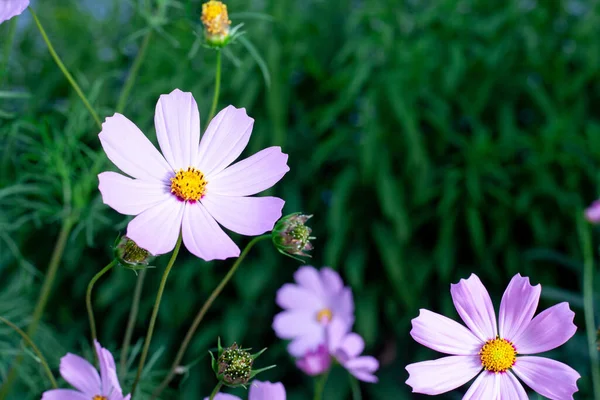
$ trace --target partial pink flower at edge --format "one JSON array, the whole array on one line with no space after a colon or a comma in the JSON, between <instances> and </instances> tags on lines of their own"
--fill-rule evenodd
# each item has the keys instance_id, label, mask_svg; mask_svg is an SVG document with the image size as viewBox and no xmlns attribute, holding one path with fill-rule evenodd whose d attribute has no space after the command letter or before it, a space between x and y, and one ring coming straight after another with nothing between
<instances>
[{"instance_id":1,"label":"partial pink flower at edge","mask_svg":"<svg viewBox=\"0 0 600 400\"><path fill-rule=\"evenodd\" d=\"M249 391L248 400L286 400L286 392L282 383L278 382L274 383L257 381L251 381ZM214 400L242 400L238 397L230 394L218 393L214 398ZM209 400L207 396L204 400Z\"/></svg>"},{"instance_id":2,"label":"partial pink flower at edge","mask_svg":"<svg viewBox=\"0 0 600 400\"><path fill-rule=\"evenodd\" d=\"M23 13L23 11L29 6L30 0L0 0L0 24L10 19Z\"/></svg>"},{"instance_id":3,"label":"partial pink flower at edge","mask_svg":"<svg viewBox=\"0 0 600 400\"><path fill-rule=\"evenodd\" d=\"M239 234L253 236L270 231L281 216L284 201L276 197L252 197L276 184L289 170L287 163L288 156L278 147L270 147L234 164L249 142L254 120L247 115L245 109L228 106L214 117L200 141L200 118L196 102L191 94L176 90L167 95L161 95L156 107L155 122L158 141L163 154L158 151L136 125L120 114L107 118L102 127L99 137L108 158L123 172L132 178L113 172L99 173L99 187L104 203L123 214L136 216L128 225L127 236L154 255L166 254L172 250L181 231L184 245L191 253L207 261L239 256L240 250L219 225Z\"/></svg>"},{"instance_id":4,"label":"partial pink flower at edge","mask_svg":"<svg viewBox=\"0 0 600 400\"><path fill-rule=\"evenodd\" d=\"M585 216L589 223L597 224L600 223L600 200L595 200L585 211Z\"/></svg>"},{"instance_id":5,"label":"partial pink flower at edge","mask_svg":"<svg viewBox=\"0 0 600 400\"><path fill-rule=\"evenodd\" d=\"M565 364L546 358L529 355L551 350L562 345L574 335L577 327L573 324L574 314L566 303L561 303L547 309L534 317L541 291L541 285L531 286L527 277L522 277L518 274L512 279L503 295L497 320L490 296L478 277L472 273L470 278L451 286L451 294L456 308L466 327L444 316L422 309L419 316L413 320L411 335L418 343L450 356L408 365L409 379L405 382L417 393L435 395L451 391L477 377L463 399L487 399L496 400L507 398L518 400L528 400L527 395L517 376L528 386L543 396L556 400L573 399L573 394L578 391L576 382L581 375Z\"/></svg>"}]
</instances>

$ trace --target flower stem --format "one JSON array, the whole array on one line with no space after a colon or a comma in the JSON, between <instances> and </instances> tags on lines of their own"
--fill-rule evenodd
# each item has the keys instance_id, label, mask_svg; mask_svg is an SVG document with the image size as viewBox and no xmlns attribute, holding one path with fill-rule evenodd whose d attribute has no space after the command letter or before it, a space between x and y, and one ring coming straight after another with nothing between
<instances>
[{"instance_id":1,"label":"flower stem","mask_svg":"<svg viewBox=\"0 0 600 400\"><path fill-rule=\"evenodd\" d=\"M328 370L323 374L321 375L320 379L317 380L315 384L315 389L314 400L322 400L325 387L329 374L330 370Z\"/></svg>"},{"instance_id":2,"label":"flower stem","mask_svg":"<svg viewBox=\"0 0 600 400\"><path fill-rule=\"evenodd\" d=\"M168 374L165 378L153 393L152 398L153 399L157 398L168 385L175 375L175 372L184 355L191 340L203 318L213 303L233 276L238 268L253 246L261 240L272 238L270 234L265 234L254 238L249 242L224 278L213 291L201 308L187 332L185 337L177 353L174 361L170 369Z\"/></svg>"},{"instance_id":3,"label":"flower stem","mask_svg":"<svg viewBox=\"0 0 600 400\"><path fill-rule=\"evenodd\" d=\"M348 373L350 384L352 395L352 399L355 400L362 400L362 397L359 384L357 379L353 377L350 373Z\"/></svg>"},{"instance_id":4,"label":"flower stem","mask_svg":"<svg viewBox=\"0 0 600 400\"><path fill-rule=\"evenodd\" d=\"M3 85L5 77L8 75L9 65L9 60L17 25L17 18L13 18L7 23L8 27L8 32L4 46L4 50L3 57L2 61L0 65L0 87Z\"/></svg>"},{"instance_id":5,"label":"flower stem","mask_svg":"<svg viewBox=\"0 0 600 400\"><path fill-rule=\"evenodd\" d=\"M102 123L98 115L91 105L81 89L56 52L46 32L36 14L30 6L29 10L47 46L50 53L57 65L78 95L93 118L100 129L102 128Z\"/></svg>"},{"instance_id":6,"label":"flower stem","mask_svg":"<svg viewBox=\"0 0 600 400\"><path fill-rule=\"evenodd\" d=\"M156 321L163 293L165 288L167 279L176 259L180 249L182 241L182 237L180 233L170 260L162 276L151 317L138 368L136 377L131 390L131 398L134 399L135 391L141 377L142 372L148 353Z\"/></svg>"},{"instance_id":7,"label":"flower stem","mask_svg":"<svg viewBox=\"0 0 600 400\"><path fill-rule=\"evenodd\" d=\"M152 34L153 30L149 30L144 37L143 41L130 70L129 74L120 94L117 104L116 109L116 113L122 113L125 108L129 95L134 84L141 65L145 57L149 44Z\"/></svg>"},{"instance_id":8,"label":"flower stem","mask_svg":"<svg viewBox=\"0 0 600 400\"><path fill-rule=\"evenodd\" d=\"M91 333L92 339L92 349L94 345L94 342L97 338L96 326L95 322L93 309L92 304L92 291L95 284L103 275L116 265L117 261L113 260L94 276L90 281L87 288L86 297L86 305L88 314Z\"/></svg>"},{"instance_id":9,"label":"flower stem","mask_svg":"<svg viewBox=\"0 0 600 400\"><path fill-rule=\"evenodd\" d=\"M578 222L584 260L583 285L584 314L586 325L586 330L588 342L588 347L594 395L594 399L600 399L600 373L598 361L598 356L596 340L596 325L594 319L594 258L592 248L592 242L589 228L584 218L580 217Z\"/></svg>"},{"instance_id":10,"label":"flower stem","mask_svg":"<svg viewBox=\"0 0 600 400\"><path fill-rule=\"evenodd\" d=\"M147 270L143 269L138 276L134 293L132 304L129 315L127 327L122 346L120 361L120 374L124 376L126 367L129 348L138 313L142 290Z\"/></svg>"},{"instance_id":11,"label":"flower stem","mask_svg":"<svg viewBox=\"0 0 600 400\"><path fill-rule=\"evenodd\" d=\"M53 388L58 388L57 383L47 362L45 358L39 349L28 335L17 326L8 320L0 316L0 321L7 325L20 335L25 342L30 346L38 358L44 369L51 383Z\"/></svg>"},{"instance_id":12,"label":"flower stem","mask_svg":"<svg viewBox=\"0 0 600 400\"><path fill-rule=\"evenodd\" d=\"M217 394L218 394L220 390L223 385L223 384L220 380L218 383L211 394L210 395L209 400L213 400L216 395Z\"/></svg>"},{"instance_id":13,"label":"flower stem","mask_svg":"<svg viewBox=\"0 0 600 400\"><path fill-rule=\"evenodd\" d=\"M212 104L209 114L207 122L207 126L215 115L216 113L217 106L220 93L221 71L222 58L220 50L216 50L217 55L216 64L215 88Z\"/></svg>"}]
</instances>

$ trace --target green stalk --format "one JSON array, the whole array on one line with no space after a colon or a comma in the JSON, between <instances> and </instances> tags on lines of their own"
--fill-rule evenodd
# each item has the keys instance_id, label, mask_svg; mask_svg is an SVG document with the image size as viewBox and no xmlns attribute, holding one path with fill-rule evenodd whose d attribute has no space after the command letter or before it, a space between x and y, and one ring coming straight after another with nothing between
<instances>
[{"instance_id":1,"label":"green stalk","mask_svg":"<svg viewBox=\"0 0 600 400\"><path fill-rule=\"evenodd\" d=\"M71 74L65 66L56 52L46 32L36 14L30 6L29 10L47 46L50 53L57 65L78 95L93 118L100 129L102 129L102 123L98 115L93 108Z\"/></svg>"},{"instance_id":2,"label":"green stalk","mask_svg":"<svg viewBox=\"0 0 600 400\"><path fill-rule=\"evenodd\" d=\"M578 222L584 260L583 285L584 318L585 317L589 356L594 395L594 399L600 399L600 371L598 361L598 354L596 340L596 324L594 318L594 260L590 230L584 218L580 217Z\"/></svg>"},{"instance_id":3,"label":"green stalk","mask_svg":"<svg viewBox=\"0 0 600 400\"><path fill-rule=\"evenodd\" d=\"M94 346L94 342L97 338L96 326L92 304L92 291L95 284L103 275L116 265L117 260L113 260L94 276L89 283L87 288L86 297L86 305L88 314L91 333L92 339L92 349Z\"/></svg>"},{"instance_id":4,"label":"green stalk","mask_svg":"<svg viewBox=\"0 0 600 400\"><path fill-rule=\"evenodd\" d=\"M8 320L0 316L0 321L7 325L20 335L25 342L30 346L38 358L44 369L51 383L53 388L58 388L57 383L45 358L39 349L27 334L23 331L17 326ZM2 397L3 399L5 394L3 394Z\"/></svg>"},{"instance_id":5,"label":"green stalk","mask_svg":"<svg viewBox=\"0 0 600 400\"><path fill-rule=\"evenodd\" d=\"M0 86L2 86L5 78L8 74L10 53L12 48L16 31L17 23L17 18L13 18L7 23L8 27L8 32L4 46L3 59L0 65Z\"/></svg>"},{"instance_id":6,"label":"green stalk","mask_svg":"<svg viewBox=\"0 0 600 400\"><path fill-rule=\"evenodd\" d=\"M129 348L139 309L139 305L141 297L141 294L147 270L143 269L138 276L134 293L132 304L129 315L126 331L123 342L121 351L119 371L121 375L125 374L126 367Z\"/></svg>"},{"instance_id":7,"label":"green stalk","mask_svg":"<svg viewBox=\"0 0 600 400\"><path fill-rule=\"evenodd\" d=\"M136 377L131 390L131 398L133 399L138 384L141 377L141 374L147 357L159 309L162 297L166 284L167 279L177 257L182 241L182 237L180 233L170 260L163 274L158 290L156 299L147 333Z\"/></svg>"},{"instance_id":8,"label":"green stalk","mask_svg":"<svg viewBox=\"0 0 600 400\"><path fill-rule=\"evenodd\" d=\"M116 109L116 113L122 113L125 108L129 95L134 84L141 65L145 57L153 31L149 30L146 34L144 38L141 46L132 65L130 72L120 94L117 104Z\"/></svg>"},{"instance_id":9,"label":"green stalk","mask_svg":"<svg viewBox=\"0 0 600 400\"><path fill-rule=\"evenodd\" d=\"M215 115L216 113L217 106L220 93L221 71L221 67L222 63L221 60L222 58L220 50L216 50L217 54L216 65L215 88L212 104L207 121L207 126Z\"/></svg>"},{"instance_id":10,"label":"green stalk","mask_svg":"<svg viewBox=\"0 0 600 400\"><path fill-rule=\"evenodd\" d=\"M217 394L218 394L220 390L223 385L223 384L220 380L219 382L214 389L211 394L209 398L209 400L213 400L216 395Z\"/></svg>"},{"instance_id":11,"label":"green stalk","mask_svg":"<svg viewBox=\"0 0 600 400\"><path fill-rule=\"evenodd\" d=\"M175 372L185 353L201 321L213 303L233 276L238 268L253 246L261 240L272 238L270 234L260 236L256 237L251 240L244 249L230 270L219 284L213 291L201 308L187 332L185 337L176 355L168 374L154 392L151 399L156 399L168 385L175 375Z\"/></svg>"},{"instance_id":12,"label":"green stalk","mask_svg":"<svg viewBox=\"0 0 600 400\"><path fill-rule=\"evenodd\" d=\"M360 391L360 387L357 379L353 377L350 373L348 373L351 389L352 395L352 399L355 400L362 400L362 396Z\"/></svg>"},{"instance_id":13,"label":"green stalk","mask_svg":"<svg viewBox=\"0 0 600 400\"><path fill-rule=\"evenodd\" d=\"M328 370L323 374L321 375L320 379L318 379L315 383L315 389L314 400L322 400L325 387L329 374L330 370Z\"/></svg>"}]
</instances>

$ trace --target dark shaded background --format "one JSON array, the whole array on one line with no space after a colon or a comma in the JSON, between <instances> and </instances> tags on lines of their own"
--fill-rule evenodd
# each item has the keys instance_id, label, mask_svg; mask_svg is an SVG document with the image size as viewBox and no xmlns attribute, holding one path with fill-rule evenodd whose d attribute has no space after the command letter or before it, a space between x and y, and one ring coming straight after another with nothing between
<instances>
[{"instance_id":1,"label":"dark shaded background","mask_svg":"<svg viewBox=\"0 0 600 400\"><path fill-rule=\"evenodd\" d=\"M240 43L228 47L231 57L225 57L220 105L244 106L257 122L246 155L273 144L290 154L290 171L271 193L286 199L285 212L309 212L316 239L312 265L334 267L353 288L356 305L356 331L366 339L367 352L381 359L380 383L361 385L364 399L424 399L409 392L405 364L439 356L410 339L410 321L423 307L455 317L448 286L473 272L479 275L498 304L506 284L517 271L543 286L541 308L567 300L576 313L577 335L551 355L581 372L579 399L593 399L583 307L581 237L590 232L581 221L582 208L595 198L600 144L599 96L600 92L600 5L584 1L393 0L265 1L227 3L234 25L240 22L270 74L270 88L248 49ZM62 222L69 215L77 215L42 328L35 338L57 372L59 359L66 351L90 355L84 297L88 281L111 259L111 246L128 221L101 203L91 164L103 155L97 139L98 129L50 57L28 13L20 17L12 51L6 46L9 24L0 25L0 46L11 52L0 99L0 314L26 327ZM177 88L194 93L203 117L208 113L213 90L215 53L199 45L201 1L184 1L152 1L58 1L33 3L56 48L103 117L111 115L144 33L153 26L156 30L124 113L154 140L154 107L159 95ZM258 245L207 316L186 356L187 374L172 385L172 398L197 399L208 394L216 382L210 372L207 350L216 345L216 336L258 349L270 347L258 365L279 365L260 378L285 382L290 400L312 398L312 382L298 371L271 329L276 288L289 281L300 263L278 254L267 242ZM183 251L168 281L151 350L151 367L141 388L147 392L160 381L194 315L233 262L205 263ZM98 284L94 297L101 343L118 355L135 283L133 272L119 269ZM11 399L36 399L48 386L35 362L28 355ZM140 346L167 256L160 257L148 274L135 335ZM19 342L13 332L0 329L0 381L4 379ZM348 379L342 370L335 370L327 384L326 400L351 399ZM438 398L460 399L466 388ZM129 386L135 370L120 379ZM247 238L235 237L237 244L246 245Z\"/></svg>"}]
</instances>

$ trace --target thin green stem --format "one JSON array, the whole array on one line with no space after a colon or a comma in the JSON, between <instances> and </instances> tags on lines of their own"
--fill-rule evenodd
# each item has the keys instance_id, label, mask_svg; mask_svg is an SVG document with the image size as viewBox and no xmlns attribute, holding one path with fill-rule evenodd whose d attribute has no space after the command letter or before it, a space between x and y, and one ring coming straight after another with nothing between
<instances>
[{"instance_id":1,"label":"thin green stem","mask_svg":"<svg viewBox=\"0 0 600 400\"><path fill-rule=\"evenodd\" d=\"M578 222L584 259L583 286L584 314L586 325L586 330L588 342L588 347L594 395L594 399L600 399L600 371L598 361L598 354L596 340L596 324L594 318L594 260L590 230L584 218L580 217Z\"/></svg>"},{"instance_id":2,"label":"thin green stem","mask_svg":"<svg viewBox=\"0 0 600 400\"><path fill-rule=\"evenodd\" d=\"M92 347L93 349L95 339L97 341L97 334L95 321L92 303L92 291L95 284L103 275L116 265L117 261L113 260L94 276L89 283L87 288L86 297L86 305L88 314L91 333L92 341Z\"/></svg>"},{"instance_id":3,"label":"thin green stem","mask_svg":"<svg viewBox=\"0 0 600 400\"><path fill-rule=\"evenodd\" d=\"M271 238L270 234L260 236L256 237L251 240L244 249L232 267L216 288L213 291L201 308L195 318L192 324L188 330L184 339L181 344L167 376L165 378L153 393L152 399L156 399L168 385L175 375L175 372L181 361L200 323L213 303L233 276L253 246L260 241Z\"/></svg>"},{"instance_id":4,"label":"thin green stem","mask_svg":"<svg viewBox=\"0 0 600 400\"><path fill-rule=\"evenodd\" d=\"M223 384L220 380L210 395L209 400L213 400L215 396L219 393L220 390L223 385Z\"/></svg>"},{"instance_id":5,"label":"thin green stem","mask_svg":"<svg viewBox=\"0 0 600 400\"><path fill-rule=\"evenodd\" d=\"M331 370L327 370L324 374L322 374L320 378L316 380L315 385L315 387L314 400L322 400L325 387L330 371Z\"/></svg>"},{"instance_id":6,"label":"thin green stem","mask_svg":"<svg viewBox=\"0 0 600 400\"><path fill-rule=\"evenodd\" d=\"M122 113L125 108L129 95L134 84L141 65L145 57L150 41L153 31L149 30L144 37L143 41L130 70L129 74L120 94L117 104L116 109L116 113Z\"/></svg>"},{"instance_id":7,"label":"thin green stem","mask_svg":"<svg viewBox=\"0 0 600 400\"><path fill-rule=\"evenodd\" d=\"M120 374L124 376L127 363L127 359L132 336L139 309L139 305L143 286L147 270L143 269L140 273L137 279L136 286L134 290L134 294L130 311L126 330L122 346L120 361Z\"/></svg>"},{"instance_id":8,"label":"thin green stem","mask_svg":"<svg viewBox=\"0 0 600 400\"><path fill-rule=\"evenodd\" d=\"M212 104L207 121L208 125L214 116L215 116L219 97L220 93L221 71L222 60L221 51L217 50L216 68L215 85L215 89Z\"/></svg>"},{"instance_id":9,"label":"thin green stem","mask_svg":"<svg viewBox=\"0 0 600 400\"><path fill-rule=\"evenodd\" d=\"M102 123L98 115L91 105L81 89L56 52L46 32L36 14L30 6L29 10L47 46L50 53L57 65L78 95L93 118L100 129L102 129Z\"/></svg>"},{"instance_id":10,"label":"thin green stem","mask_svg":"<svg viewBox=\"0 0 600 400\"><path fill-rule=\"evenodd\" d=\"M54 389L58 387L57 383L47 362L45 358L39 349L28 335L17 326L8 320L0 316L0 322L2 322L10 327L21 336L24 341L30 346L38 358L44 369Z\"/></svg>"},{"instance_id":11,"label":"thin green stem","mask_svg":"<svg viewBox=\"0 0 600 400\"><path fill-rule=\"evenodd\" d=\"M170 260L164 272L160 283L155 302L142 352L135 380L132 387L131 394L132 400L136 392L135 391L141 377L142 372L148 353L160 305L163 293L166 285L167 279L176 259L180 249L182 241L182 237L180 233Z\"/></svg>"},{"instance_id":12,"label":"thin green stem","mask_svg":"<svg viewBox=\"0 0 600 400\"><path fill-rule=\"evenodd\" d=\"M0 64L0 86L3 86L4 80L8 74L9 66L9 60L12 47L16 31L17 23L17 18L13 18L7 23L8 27L8 33L4 45L3 58Z\"/></svg>"},{"instance_id":13,"label":"thin green stem","mask_svg":"<svg viewBox=\"0 0 600 400\"><path fill-rule=\"evenodd\" d=\"M362 400L362 397L359 384L357 379L353 377L349 372L348 375L351 389L352 397L353 400Z\"/></svg>"}]
</instances>

